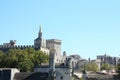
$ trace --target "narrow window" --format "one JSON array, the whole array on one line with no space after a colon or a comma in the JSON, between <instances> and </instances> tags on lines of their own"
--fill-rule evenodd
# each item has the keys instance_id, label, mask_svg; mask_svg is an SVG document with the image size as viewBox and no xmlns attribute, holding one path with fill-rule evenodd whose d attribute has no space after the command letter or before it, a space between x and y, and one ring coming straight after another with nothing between
<instances>
[{"instance_id":1,"label":"narrow window","mask_svg":"<svg viewBox=\"0 0 120 80\"><path fill-rule=\"evenodd\" d=\"M63 80L63 76L59 77L62 79L60 80Z\"/></svg>"}]
</instances>

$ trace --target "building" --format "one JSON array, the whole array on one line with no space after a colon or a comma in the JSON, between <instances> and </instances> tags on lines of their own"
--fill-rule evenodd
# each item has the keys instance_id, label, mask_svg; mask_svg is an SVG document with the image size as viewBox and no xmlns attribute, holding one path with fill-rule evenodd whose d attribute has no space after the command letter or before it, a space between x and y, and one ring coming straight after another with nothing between
<instances>
[{"instance_id":1,"label":"building","mask_svg":"<svg viewBox=\"0 0 120 80\"><path fill-rule=\"evenodd\" d=\"M78 61L77 64L77 69L82 72L85 70L85 65L89 62L85 59L82 59Z\"/></svg>"},{"instance_id":2,"label":"building","mask_svg":"<svg viewBox=\"0 0 120 80\"><path fill-rule=\"evenodd\" d=\"M116 66L117 65L120 58L118 57L112 57L106 54L104 55L99 55L98 54L97 59L101 60L101 65L106 63Z\"/></svg>"},{"instance_id":3,"label":"building","mask_svg":"<svg viewBox=\"0 0 120 80\"><path fill-rule=\"evenodd\" d=\"M72 66L74 70L75 73L79 73L84 71L85 69L85 65L89 62L85 59L83 59L77 54L73 54L75 55L71 55L66 58L70 58L71 60Z\"/></svg>"},{"instance_id":4,"label":"building","mask_svg":"<svg viewBox=\"0 0 120 80\"><path fill-rule=\"evenodd\" d=\"M71 61L72 65L75 71L77 68L78 61L82 58L78 55L76 54L73 55L71 55L68 57L66 57L71 59Z\"/></svg>"},{"instance_id":5,"label":"building","mask_svg":"<svg viewBox=\"0 0 120 80\"><path fill-rule=\"evenodd\" d=\"M55 63L55 58L56 60L55 56L56 58L55 54L56 56L56 50L55 49L51 49L50 52L49 59L50 57L49 62L49 64L44 64L40 66L34 68L34 72L45 72L49 74L49 80L70 80L72 76L73 70L71 60L70 58L65 61L67 62L63 63Z\"/></svg>"},{"instance_id":6,"label":"building","mask_svg":"<svg viewBox=\"0 0 120 80\"><path fill-rule=\"evenodd\" d=\"M50 48L51 49L55 49L56 51L55 63L61 63L65 62L66 56L65 52L64 55L61 55L61 45L62 41L58 39L45 39L42 37L42 33L41 26L40 26L38 34L38 36L34 41L34 45L16 45L16 40L10 40L10 42L8 43L3 43L3 45L0 45L0 50L4 52L6 52L11 49L21 49L30 48L34 48L36 50L40 50L48 55L49 55Z\"/></svg>"},{"instance_id":7,"label":"building","mask_svg":"<svg viewBox=\"0 0 120 80\"><path fill-rule=\"evenodd\" d=\"M0 68L0 80L14 80L14 77L16 73L19 73L19 70L15 68Z\"/></svg>"},{"instance_id":8,"label":"building","mask_svg":"<svg viewBox=\"0 0 120 80\"><path fill-rule=\"evenodd\" d=\"M55 49L56 50L55 59L55 63L62 63L63 61L61 53L61 40L55 39L47 39L46 41L46 45L47 49L51 50L49 49Z\"/></svg>"}]
</instances>

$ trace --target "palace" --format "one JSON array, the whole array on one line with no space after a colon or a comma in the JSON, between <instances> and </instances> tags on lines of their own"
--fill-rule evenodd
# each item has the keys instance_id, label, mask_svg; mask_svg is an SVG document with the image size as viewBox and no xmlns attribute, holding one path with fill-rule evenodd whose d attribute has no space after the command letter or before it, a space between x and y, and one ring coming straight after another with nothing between
<instances>
[{"instance_id":1,"label":"palace","mask_svg":"<svg viewBox=\"0 0 120 80\"><path fill-rule=\"evenodd\" d=\"M48 55L49 55L50 48L51 49L55 49L56 51L55 59L55 63L61 63L65 62L66 55L65 52L63 57L61 54L61 40L57 39L43 39L42 37L42 33L41 26L40 26L38 34L38 36L34 41L34 45L16 45L16 40L10 40L10 42L8 43L3 43L3 45L0 45L0 50L4 52L5 52L11 49L19 49L34 48L36 50L40 50Z\"/></svg>"}]
</instances>

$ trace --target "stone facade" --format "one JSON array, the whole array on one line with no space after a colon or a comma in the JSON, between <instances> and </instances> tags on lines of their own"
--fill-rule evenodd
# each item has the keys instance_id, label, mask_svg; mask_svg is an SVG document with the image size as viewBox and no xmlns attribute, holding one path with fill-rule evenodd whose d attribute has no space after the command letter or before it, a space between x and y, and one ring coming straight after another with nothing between
<instances>
[{"instance_id":1,"label":"stone facade","mask_svg":"<svg viewBox=\"0 0 120 80\"><path fill-rule=\"evenodd\" d=\"M112 57L106 54L105 55L101 55L97 56L97 59L101 60L101 64L105 64L106 63L116 66L117 65L120 58L118 57Z\"/></svg>"},{"instance_id":2,"label":"stone facade","mask_svg":"<svg viewBox=\"0 0 120 80\"><path fill-rule=\"evenodd\" d=\"M69 68L64 66L56 66L55 69L55 74L56 72L55 77L56 77L55 80L70 80L70 79L72 75L72 69ZM33 70L36 72L45 72L49 73L49 69L51 69L49 67L45 67L41 66L43 67L38 67Z\"/></svg>"},{"instance_id":3,"label":"stone facade","mask_svg":"<svg viewBox=\"0 0 120 80\"><path fill-rule=\"evenodd\" d=\"M71 59L72 66L75 70L77 68L77 64L80 59L80 56L78 55L69 55L71 56L67 57Z\"/></svg>"},{"instance_id":4,"label":"stone facade","mask_svg":"<svg viewBox=\"0 0 120 80\"><path fill-rule=\"evenodd\" d=\"M46 47L49 49L55 49L56 50L55 57L56 55L55 59L55 63L61 63L62 58L61 60L62 56L61 58L61 40L53 39L49 39L45 41L47 42Z\"/></svg>"},{"instance_id":5,"label":"stone facade","mask_svg":"<svg viewBox=\"0 0 120 80\"><path fill-rule=\"evenodd\" d=\"M82 72L85 70L85 65L89 62L85 59L82 59L78 61L77 64L77 69Z\"/></svg>"},{"instance_id":6,"label":"stone facade","mask_svg":"<svg viewBox=\"0 0 120 80\"><path fill-rule=\"evenodd\" d=\"M55 54L56 56L56 51L58 50L52 49L51 48L49 56L50 60L49 58L49 64L44 64L40 66L34 68L34 72L44 72L49 73L49 80L70 80L70 78L72 77L73 67L72 69L71 59L67 59L66 62L67 63L55 63L55 58L56 60L55 56L56 58Z\"/></svg>"},{"instance_id":7,"label":"stone facade","mask_svg":"<svg viewBox=\"0 0 120 80\"><path fill-rule=\"evenodd\" d=\"M89 62L85 59L82 59L79 55L75 54L73 55L71 55L66 58L72 59L69 61L71 61L71 65L73 68L75 73L78 72L76 73L83 72L85 68L85 65Z\"/></svg>"}]
</instances>

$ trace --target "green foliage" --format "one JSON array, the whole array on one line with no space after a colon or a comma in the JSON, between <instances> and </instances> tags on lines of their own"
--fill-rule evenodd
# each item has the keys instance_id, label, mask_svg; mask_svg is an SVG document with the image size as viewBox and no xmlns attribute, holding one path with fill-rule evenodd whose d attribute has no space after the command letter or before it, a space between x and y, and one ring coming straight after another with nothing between
<instances>
[{"instance_id":1,"label":"green foliage","mask_svg":"<svg viewBox=\"0 0 120 80\"><path fill-rule=\"evenodd\" d=\"M27 60L26 60L22 62L19 62L18 64L18 68L23 72L27 72L25 71L29 72L27 71L32 71L34 66L34 65L31 61Z\"/></svg>"},{"instance_id":2,"label":"green foliage","mask_svg":"<svg viewBox=\"0 0 120 80\"><path fill-rule=\"evenodd\" d=\"M83 80L83 78L78 79L81 80Z\"/></svg>"},{"instance_id":3,"label":"green foliage","mask_svg":"<svg viewBox=\"0 0 120 80\"><path fill-rule=\"evenodd\" d=\"M93 62L91 62L86 65L85 66L85 70L88 71L98 71L99 70L97 64Z\"/></svg>"},{"instance_id":4,"label":"green foliage","mask_svg":"<svg viewBox=\"0 0 120 80\"><path fill-rule=\"evenodd\" d=\"M4 55L4 54L1 50L0 53L0 63L2 59Z\"/></svg>"},{"instance_id":5,"label":"green foliage","mask_svg":"<svg viewBox=\"0 0 120 80\"><path fill-rule=\"evenodd\" d=\"M102 65L101 70L109 70L114 68L115 67L107 63L103 64Z\"/></svg>"},{"instance_id":6,"label":"green foliage","mask_svg":"<svg viewBox=\"0 0 120 80\"><path fill-rule=\"evenodd\" d=\"M36 51L32 48L28 48L30 49L23 49L25 50L17 49L10 49L8 52L4 53L1 51L0 52L0 68L16 68L20 69L20 71L24 72L29 71L33 71L34 66L40 65L42 63L46 63L44 62L48 63L49 59L49 56L44 53L41 51Z\"/></svg>"},{"instance_id":7,"label":"green foliage","mask_svg":"<svg viewBox=\"0 0 120 80\"><path fill-rule=\"evenodd\" d=\"M45 63L49 61L49 57L46 55L42 55L44 54L40 51L36 51L35 55L34 56L35 59L32 61L36 64L34 65L41 65L41 63Z\"/></svg>"},{"instance_id":8,"label":"green foliage","mask_svg":"<svg viewBox=\"0 0 120 80\"><path fill-rule=\"evenodd\" d=\"M4 58L7 58L5 54L1 51L0 52L0 66L3 67L5 67L6 63L5 63L7 59ZM5 66L3 66L3 65L4 65Z\"/></svg>"}]
</instances>

